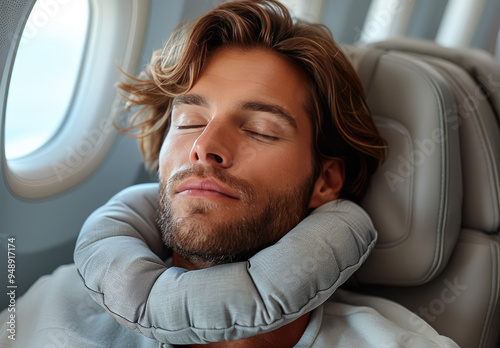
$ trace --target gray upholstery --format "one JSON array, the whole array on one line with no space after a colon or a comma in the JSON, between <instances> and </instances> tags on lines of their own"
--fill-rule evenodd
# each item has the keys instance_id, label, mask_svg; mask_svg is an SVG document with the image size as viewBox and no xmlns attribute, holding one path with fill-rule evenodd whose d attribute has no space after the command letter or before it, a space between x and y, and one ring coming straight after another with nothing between
<instances>
[{"instance_id":1,"label":"gray upholstery","mask_svg":"<svg viewBox=\"0 0 500 348\"><path fill-rule=\"evenodd\" d=\"M442 47L431 41L403 38L405 39L396 39L379 42L373 45L381 49L394 50L402 52L407 52L413 54L418 54L440 58L451 62L465 70L472 79L487 92L498 120L500 107L500 66L490 54L484 51L474 49L458 48L448 48Z\"/></svg>"},{"instance_id":2,"label":"gray upholstery","mask_svg":"<svg viewBox=\"0 0 500 348\"><path fill-rule=\"evenodd\" d=\"M367 101L380 132L389 144L388 158L375 174L367 194L364 198L362 204L381 233L376 247L370 257L356 274L362 282L393 285L417 285L427 282L439 274L445 267L457 240L460 230L461 202L462 198L459 144L458 131L450 126L449 119L454 116L453 109L454 99L443 77L432 68L419 60L396 53L350 48L349 53L354 59L367 93Z\"/></svg>"},{"instance_id":3,"label":"gray upholstery","mask_svg":"<svg viewBox=\"0 0 500 348\"><path fill-rule=\"evenodd\" d=\"M500 229L500 117L500 66L495 62L494 58L481 51L470 50L470 51L450 49L441 47L432 42L412 40L390 41L376 43L377 48L409 51L413 48L414 55L428 63L440 72L446 80L455 95L457 119L452 121L452 127L459 129L460 136L462 161L464 182L463 188L464 192L462 226L480 230L486 233L497 233ZM481 182L485 185L476 185Z\"/></svg>"},{"instance_id":4,"label":"gray upholstery","mask_svg":"<svg viewBox=\"0 0 500 348\"><path fill-rule=\"evenodd\" d=\"M379 233L379 243L363 267L355 275L351 285L361 291L395 300L421 316L439 332L454 339L461 347L498 347L500 320L500 178L500 130L498 117L500 109L500 68L493 58L485 53L471 50L458 50L440 47L432 42L406 39L382 42L361 48L348 48L368 93L368 102L382 134L387 138L390 148L388 160L373 178L370 191L362 205L370 214ZM395 172L411 146L429 155L407 175L406 181L398 182L393 193L387 189L387 172ZM430 128L440 123L448 133L443 142L434 142L434 147L425 139L433 139ZM408 219L417 227L400 230ZM431 276L415 278L425 269L429 270ZM437 99L444 101L439 108L432 108ZM435 178L418 178L422 175L433 175ZM410 199L415 192L419 198ZM399 127L390 126L391 122ZM413 76L407 70L415 72ZM463 191L463 198L458 194Z\"/></svg>"}]
</instances>

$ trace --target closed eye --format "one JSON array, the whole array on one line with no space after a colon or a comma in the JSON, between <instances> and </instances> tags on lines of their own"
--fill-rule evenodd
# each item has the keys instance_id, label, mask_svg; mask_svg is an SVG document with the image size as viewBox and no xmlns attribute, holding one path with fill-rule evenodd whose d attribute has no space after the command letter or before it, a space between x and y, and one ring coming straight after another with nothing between
<instances>
[{"instance_id":1,"label":"closed eye","mask_svg":"<svg viewBox=\"0 0 500 348\"><path fill-rule=\"evenodd\" d=\"M184 129L192 129L205 127L207 125L203 125L202 124L198 125L189 125L177 126L177 129L181 130Z\"/></svg>"},{"instance_id":2,"label":"closed eye","mask_svg":"<svg viewBox=\"0 0 500 348\"><path fill-rule=\"evenodd\" d=\"M248 130L246 130L244 131L252 136L266 140L272 141L276 141L280 139L277 137L264 134L259 133L254 131Z\"/></svg>"}]
</instances>

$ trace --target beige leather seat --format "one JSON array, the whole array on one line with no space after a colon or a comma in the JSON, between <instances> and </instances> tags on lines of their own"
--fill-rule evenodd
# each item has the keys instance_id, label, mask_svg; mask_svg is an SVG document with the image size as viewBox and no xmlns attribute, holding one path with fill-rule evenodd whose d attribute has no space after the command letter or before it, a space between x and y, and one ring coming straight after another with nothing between
<instances>
[{"instance_id":1,"label":"beige leather seat","mask_svg":"<svg viewBox=\"0 0 500 348\"><path fill-rule=\"evenodd\" d=\"M359 291L388 298L400 303L422 317L440 333L453 338L462 348L498 347L500 330L500 166L500 68L493 57L481 52L447 49L428 42L405 39L400 41L387 41L364 47L346 47L365 87L368 103L378 127L389 144L388 159L375 175L362 204L370 214L379 233L379 240L375 249L367 261L354 276L349 285Z\"/></svg>"}]
</instances>

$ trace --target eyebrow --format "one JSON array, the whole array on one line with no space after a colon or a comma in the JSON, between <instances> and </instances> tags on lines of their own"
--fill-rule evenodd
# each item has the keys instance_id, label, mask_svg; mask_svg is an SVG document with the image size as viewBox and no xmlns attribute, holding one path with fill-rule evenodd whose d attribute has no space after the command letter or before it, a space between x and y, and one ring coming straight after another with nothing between
<instances>
[{"instance_id":1,"label":"eyebrow","mask_svg":"<svg viewBox=\"0 0 500 348\"><path fill-rule=\"evenodd\" d=\"M207 107L209 104L206 98L200 95L196 94L184 94L186 95L177 96L173 101L173 105L183 104L190 105L194 105Z\"/></svg>"},{"instance_id":2,"label":"eyebrow","mask_svg":"<svg viewBox=\"0 0 500 348\"><path fill-rule=\"evenodd\" d=\"M242 101L238 103L238 109L242 110L262 112L269 113L275 115L279 117L290 125L295 129L299 128L298 127L295 118L291 114L291 113L284 108L278 105L255 101ZM204 97L200 95L196 94L187 94L176 97L173 101L173 105L183 104L188 105L193 105L205 107L209 106L208 100Z\"/></svg>"},{"instance_id":3,"label":"eyebrow","mask_svg":"<svg viewBox=\"0 0 500 348\"><path fill-rule=\"evenodd\" d=\"M243 101L238 104L239 109L244 110L262 112L270 113L278 116L289 124L294 128L297 129L297 124L295 118L284 108L278 105L273 104L269 104L261 102L251 101Z\"/></svg>"}]
</instances>

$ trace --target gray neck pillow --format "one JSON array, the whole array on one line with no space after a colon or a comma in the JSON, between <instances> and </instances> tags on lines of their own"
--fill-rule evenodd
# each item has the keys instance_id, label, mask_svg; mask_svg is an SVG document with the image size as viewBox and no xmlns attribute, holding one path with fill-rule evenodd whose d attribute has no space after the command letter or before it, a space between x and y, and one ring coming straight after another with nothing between
<instances>
[{"instance_id":1,"label":"gray neck pillow","mask_svg":"<svg viewBox=\"0 0 500 348\"><path fill-rule=\"evenodd\" d=\"M177 267L168 267L164 261L168 256L156 223L158 184L144 184L128 188L114 196L108 203L94 212L86 221L78 238L74 254L75 264L92 298L122 325L164 343L177 344L195 344L239 339L271 331L291 322L325 302L346 279L364 262L376 242L376 232L369 217L358 205L346 200L337 200L319 207L275 244L262 250L247 261L221 265L191 272Z\"/></svg>"}]
</instances>

